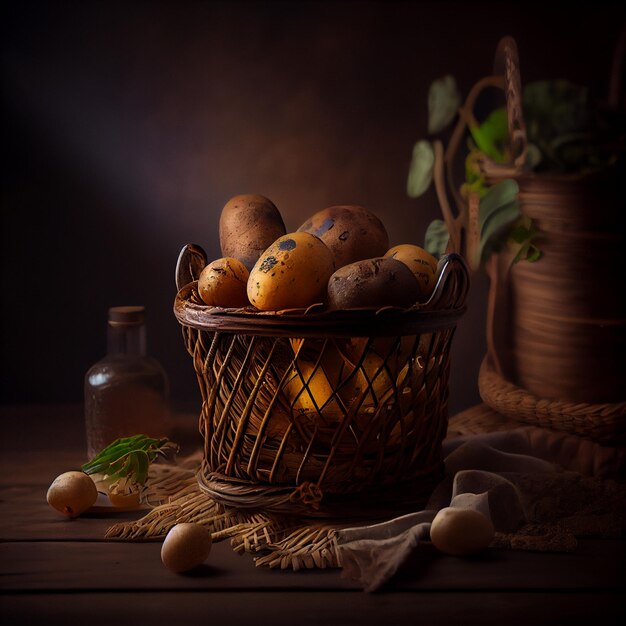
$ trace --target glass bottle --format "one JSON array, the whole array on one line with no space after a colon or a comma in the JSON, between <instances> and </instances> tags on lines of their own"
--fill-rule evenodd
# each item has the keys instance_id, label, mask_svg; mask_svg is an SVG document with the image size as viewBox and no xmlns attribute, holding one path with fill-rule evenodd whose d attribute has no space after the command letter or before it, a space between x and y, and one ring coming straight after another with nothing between
<instances>
[{"instance_id":1,"label":"glass bottle","mask_svg":"<svg viewBox=\"0 0 626 626\"><path fill-rule=\"evenodd\" d=\"M91 367L86 374L84 387L87 446L89 458L93 458L100 450L118 438L142 433L152 437L166 436L168 428L168 382L166 374L158 361L146 354L145 308L141 306L110 307L108 314L107 355Z\"/></svg>"}]
</instances>

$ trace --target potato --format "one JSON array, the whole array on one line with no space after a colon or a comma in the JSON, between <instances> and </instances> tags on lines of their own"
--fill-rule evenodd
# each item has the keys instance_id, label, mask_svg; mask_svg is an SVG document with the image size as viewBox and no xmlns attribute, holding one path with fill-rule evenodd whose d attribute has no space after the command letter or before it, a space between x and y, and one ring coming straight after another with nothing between
<instances>
[{"instance_id":1,"label":"potato","mask_svg":"<svg viewBox=\"0 0 626 626\"><path fill-rule=\"evenodd\" d=\"M335 339L335 344L348 365L354 368L362 358L367 348L369 353L366 359L366 368L370 368L376 357L380 358L380 362L385 362L385 368L390 376L396 379L396 383L399 387L406 382L406 377L409 372L407 364L412 353L416 337L408 335L400 337L379 337L371 339L366 337L341 338ZM371 380L372 376L368 375Z\"/></svg>"},{"instance_id":2,"label":"potato","mask_svg":"<svg viewBox=\"0 0 626 626\"><path fill-rule=\"evenodd\" d=\"M296 415L308 415L316 416L319 411L328 422L337 422L343 418L343 411L334 396L333 388L325 372L321 366L316 368L314 364L306 361L298 360L298 371L294 370L284 387L285 393Z\"/></svg>"},{"instance_id":3,"label":"potato","mask_svg":"<svg viewBox=\"0 0 626 626\"><path fill-rule=\"evenodd\" d=\"M306 232L296 232L279 237L257 261L250 274L247 285L247 293L250 303L260 310L265 311L306 307L319 302L325 302L328 279L334 271L332 253L318 237Z\"/></svg>"},{"instance_id":4,"label":"potato","mask_svg":"<svg viewBox=\"0 0 626 626\"><path fill-rule=\"evenodd\" d=\"M259 195L238 195L229 200L222 210L219 222L219 235L222 257L233 257L239 260L250 270L267 247L279 237L286 233L284 222L276 206L266 197Z\"/></svg>"},{"instance_id":5,"label":"potato","mask_svg":"<svg viewBox=\"0 0 626 626\"><path fill-rule=\"evenodd\" d=\"M233 307L243 307L248 305L247 290L247 283L249 276L249 272L242 262L232 257L225 257L213 261L203 269L198 280L198 292L204 303L210 306Z\"/></svg>"},{"instance_id":6,"label":"potato","mask_svg":"<svg viewBox=\"0 0 626 626\"><path fill-rule=\"evenodd\" d=\"M411 244L402 244L393 247L385 253L385 257L393 258L405 264L414 274L420 286L420 300L425 300L431 295L437 280L437 259L421 247Z\"/></svg>"},{"instance_id":7,"label":"potato","mask_svg":"<svg viewBox=\"0 0 626 626\"><path fill-rule=\"evenodd\" d=\"M170 570L176 573L181 573L189 571L203 564L211 551L212 543L212 536L210 531L200 524L186 522L174 525L167 534L161 548L161 558L164 565Z\"/></svg>"},{"instance_id":8,"label":"potato","mask_svg":"<svg viewBox=\"0 0 626 626\"><path fill-rule=\"evenodd\" d=\"M388 235L380 219L367 209L359 206L342 205L326 208L316 213L299 227L298 231L308 232L320 238L330 249L333 254L336 269L360 260L376 257L383 256L389 245Z\"/></svg>"},{"instance_id":9,"label":"potato","mask_svg":"<svg viewBox=\"0 0 626 626\"><path fill-rule=\"evenodd\" d=\"M419 285L414 275L404 263L384 256L360 261L347 265L337 270L330 278L328 285L328 300L330 308L339 309L360 308L364 307L379 308L386 306L409 307L417 301L419 294Z\"/></svg>"},{"instance_id":10,"label":"potato","mask_svg":"<svg viewBox=\"0 0 626 626\"><path fill-rule=\"evenodd\" d=\"M47 503L58 511L71 518L76 517L90 508L96 503L98 493L96 486L91 477L83 472L77 471L68 471L56 477L50 486L47 492Z\"/></svg>"},{"instance_id":11,"label":"potato","mask_svg":"<svg viewBox=\"0 0 626 626\"><path fill-rule=\"evenodd\" d=\"M331 341L322 339L302 338L289 338L294 355L298 357L298 361L305 361L311 364L319 363L330 385L335 389L354 370L354 366L346 361L342 353L337 347L336 343L339 339Z\"/></svg>"},{"instance_id":12,"label":"potato","mask_svg":"<svg viewBox=\"0 0 626 626\"><path fill-rule=\"evenodd\" d=\"M495 532L491 520L477 510L452 507L447 507L440 510L433 520L430 530L430 537L433 544L440 551L453 556L467 556L478 552L488 547L494 537Z\"/></svg>"},{"instance_id":13,"label":"potato","mask_svg":"<svg viewBox=\"0 0 626 626\"><path fill-rule=\"evenodd\" d=\"M360 411L370 406L375 406L385 399L389 397L394 384L382 359L372 352L369 352L364 358L354 378L346 385L340 389L339 394L348 406L354 400L363 400L361 406Z\"/></svg>"}]
</instances>

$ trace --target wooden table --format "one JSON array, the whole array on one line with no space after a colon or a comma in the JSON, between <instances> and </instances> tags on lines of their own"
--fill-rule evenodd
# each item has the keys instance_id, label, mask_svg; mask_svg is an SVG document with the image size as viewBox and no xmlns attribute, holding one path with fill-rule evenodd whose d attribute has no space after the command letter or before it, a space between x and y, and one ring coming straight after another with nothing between
<instances>
[{"instance_id":1,"label":"wooden table","mask_svg":"<svg viewBox=\"0 0 626 626\"><path fill-rule=\"evenodd\" d=\"M585 540L573 554L546 554L491 550L479 558L466 560L439 555L426 543L385 591L367 595L342 578L338 570L286 572L255 568L251 557L235 555L226 541L215 545L205 566L192 575L175 575L161 566L159 542L132 543L103 541L104 532L112 522L137 517L137 513L91 513L71 521L54 512L45 501L46 490L53 478L61 472L77 468L85 461L81 407L28 406L0 408L4 436L0 442L2 476L0 480L0 615L2 624L80 624L86 626L121 624L269 624L273 625L398 624L528 624L617 623L624 615L625 541ZM193 416L184 425L191 434L186 446L199 445Z\"/></svg>"}]
</instances>

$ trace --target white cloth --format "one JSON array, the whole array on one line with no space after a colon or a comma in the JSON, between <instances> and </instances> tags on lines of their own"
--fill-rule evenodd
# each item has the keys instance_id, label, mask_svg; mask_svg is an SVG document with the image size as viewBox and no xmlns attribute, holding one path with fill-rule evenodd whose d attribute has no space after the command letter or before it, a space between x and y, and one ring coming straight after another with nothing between
<instances>
[{"instance_id":1,"label":"white cloth","mask_svg":"<svg viewBox=\"0 0 626 626\"><path fill-rule=\"evenodd\" d=\"M579 438L530 427L515 430L462 437L444 441L445 477L434 491L423 511L409 514L378 524L337 530L336 539L344 577L351 579L363 587L365 591L375 591L390 580L413 552L419 542L429 540L431 523L439 509L449 506L476 509L490 518L496 531L502 533L513 533L528 520L523 501L528 501L515 483L515 477L553 477L560 473L572 474L572 470L584 469L591 476L602 476L623 461L623 450L608 451L597 445ZM519 480L527 488L531 481Z\"/></svg>"}]
</instances>

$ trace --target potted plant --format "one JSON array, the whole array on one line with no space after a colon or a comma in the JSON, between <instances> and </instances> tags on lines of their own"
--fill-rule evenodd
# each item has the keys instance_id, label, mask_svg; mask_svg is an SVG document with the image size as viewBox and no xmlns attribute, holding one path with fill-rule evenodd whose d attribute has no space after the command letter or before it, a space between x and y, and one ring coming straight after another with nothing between
<instances>
[{"instance_id":1,"label":"potted plant","mask_svg":"<svg viewBox=\"0 0 626 626\"><path fill-rule=\"evenodd\" d=\"M516 44L509 36L498 43L494 74L477 81L463 104L451 76L434 82L429 93L429 139L416 142L406 187L410 196L417 197L434 181L444 220L436 220L427 228L425 247L436 254L449 247L462 253L474 271L484 268L490 279L487 320L487 352L478 381L483 400L505 415L612 441L625 435L618 419L626 415L622 358L626 351L626 311L620 286L623 282L620 260L626 247L626 233L620 186L624 171L626 117L619 101L619 78L624 41L618 46L608 102L592 103L585 88L562 81L544 81L521 86ZM485 115L476 114L477 105L487 90L499 92L504 106L491 107ZM464 147L464 181L455 180L455 168ZM442 132L456 118L457 122L444 147Z\"/></svg>"}]
</instances>

